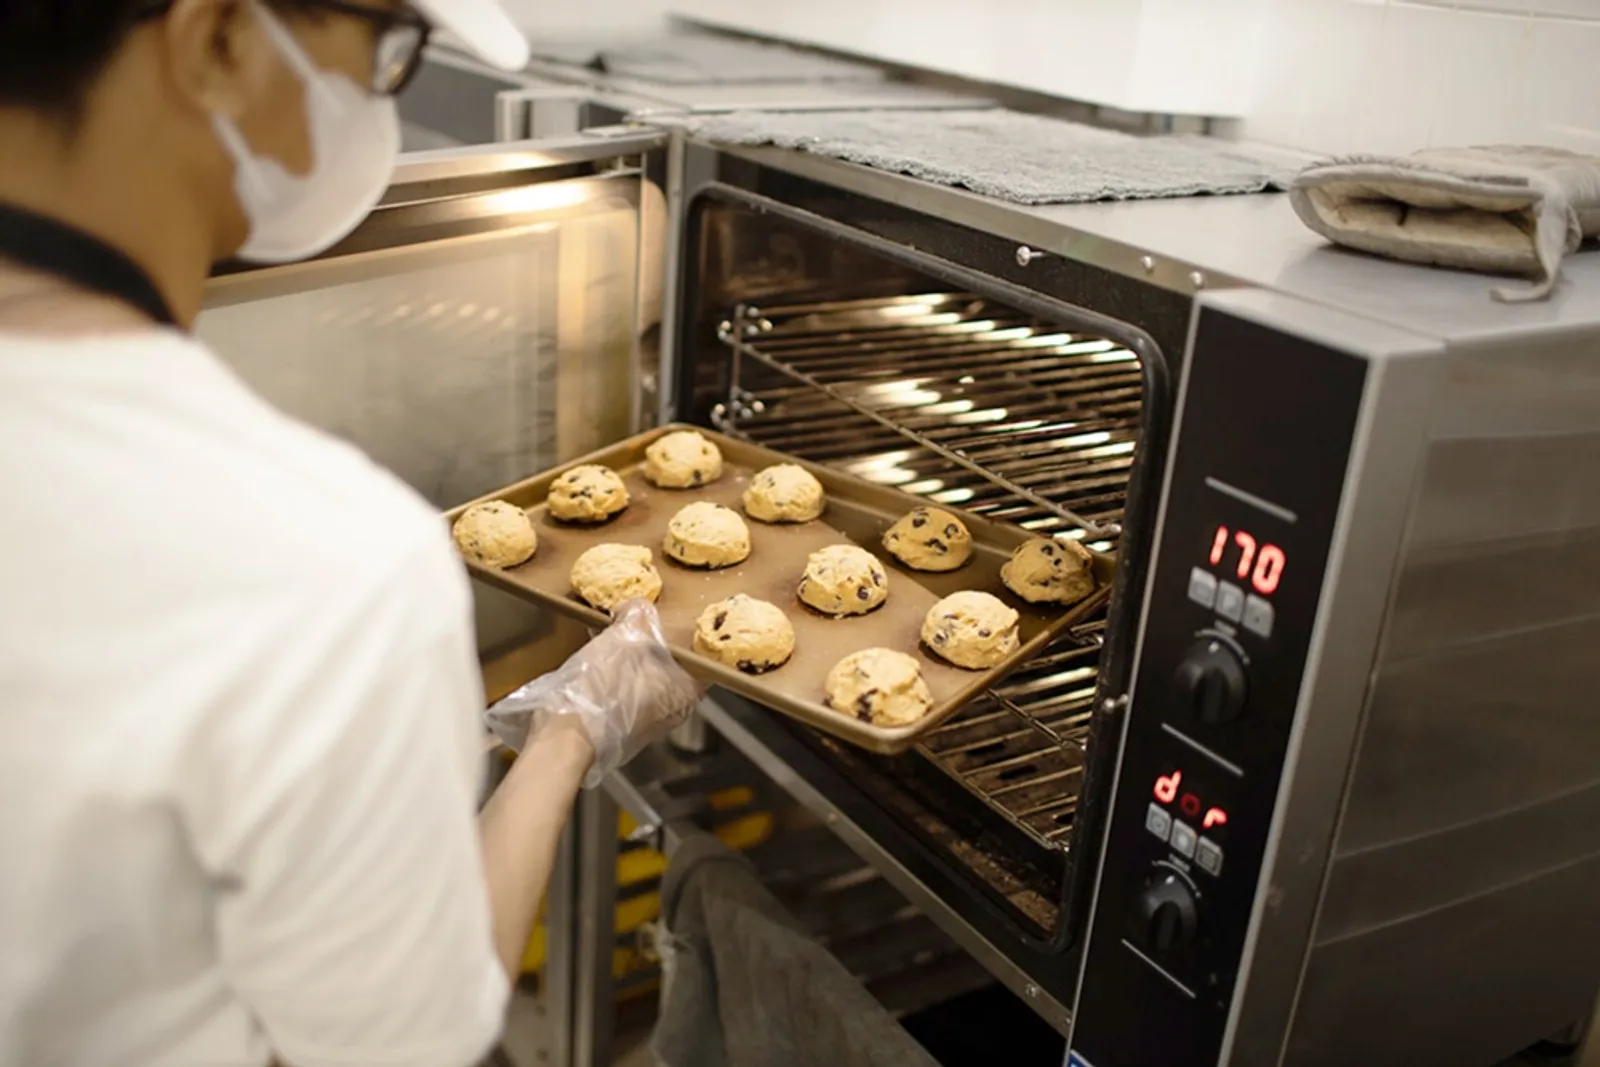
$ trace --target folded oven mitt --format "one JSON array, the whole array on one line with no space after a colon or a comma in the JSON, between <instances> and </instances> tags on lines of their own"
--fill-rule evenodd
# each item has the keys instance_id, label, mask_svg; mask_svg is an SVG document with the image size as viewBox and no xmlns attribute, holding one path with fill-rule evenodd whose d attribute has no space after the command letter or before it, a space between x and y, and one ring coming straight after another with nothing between
<instances>
[{"instance_id":1,"label":"folded oven mitt","mask_svg":"<svg viewBox=\"0 0 1600 1067\"><path fill-rule=\"evenodd\" d=\"M710 835L695 832L685 837L673 854L661 888L661 914L666 933L658 939L663 975L660 1014L651 1045L658 1067L936 1067L934 1060L836 957L811 937L761 882L749 860Z\"/></svg>"},{"instance_id":2,"label":"folded oven mitt","mask_svg":"<svg viewBox=\"0 0 1600 1067\"><path fill-rule=\"evenodd\" d=\"M1546 299L1558 281L1562 257L1576 251L1585 238L1600 235L1600 158L1537 146L1500 146L1456 149L1428 149L1405 157L1351 156L1316 164L1301 172L1291 185L1290 200L1305 225L1336 244L1408 262L1495 273L1529 275L1537 280L1531 288L1496 288L1492 296L1507 303Z\"/></svg>"}]
</instances>

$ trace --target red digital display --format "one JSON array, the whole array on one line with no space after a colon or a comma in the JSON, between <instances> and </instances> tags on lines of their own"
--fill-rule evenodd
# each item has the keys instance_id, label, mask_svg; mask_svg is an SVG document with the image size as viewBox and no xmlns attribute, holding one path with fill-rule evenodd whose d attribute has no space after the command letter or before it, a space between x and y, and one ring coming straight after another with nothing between
<instances>
[{"instance_id":1,"label":"red digital display","mask_svg":"<svg viewBox=\"0 0 1600 1067\"><path fill-rule=\"evenodd\" d=\"M1176 803L1181 814L1192 819L1199 818L1203 829L1209 830L1228 824L1228 813L1219 806L1207 806L1196 793L1181 791L1184 775L1180 769L1157 778L1153 788L1154 799L1165 806Z\"/></svg>"},{"instance_id":2,"label":"red digital display","mask_svg":"<svg viewBox=\"0 0 1600 1067\"><path fill-rule=\"evenodd\" d=\"M1241 581L1247 581L1256 592L1263 596L1271 596L1280 585L1287 561L1285 551L1273 544L1263 544L1250 532L1218 525L1213 533L1209 557L1210 566L1223 568L1225 572L1230 572Z\"/></svg>"}]
</instances>

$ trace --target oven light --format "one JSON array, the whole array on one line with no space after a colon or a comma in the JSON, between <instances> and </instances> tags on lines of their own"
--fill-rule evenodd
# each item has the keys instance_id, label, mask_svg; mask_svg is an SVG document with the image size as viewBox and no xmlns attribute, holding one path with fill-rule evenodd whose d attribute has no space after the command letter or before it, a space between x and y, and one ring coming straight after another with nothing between
<instances>
[{"instance_id":1,"label":"oven light","mask_svg":"<svg viewBox=\"0 0 1600 1067\"><path fill-rule=\"evenodd\" d=\"M971 412L976 407L975 402L969 399L964 399L940 403L936 403L925 407L923 413L929 415L959 415Z\"/></svg>"},{"instance_id":2,"label":"oven light","mask_svg":"<svg viewBox=\"0 0 1600 1067\"><path fill-rule=\"evenodd\" d=\"M967 488L958 488L931 494L929 498L938 503L949 504L960 504L972 500L976 495L974 490Z\"/></svg>"},{"instance_id":3,"label":"oven light","mask_svg":"<svg viewBox=\"0 0 1600 1067\"><path fill-rule=\"evenodd\" d=\"M974 384L976 380L973 376L967 375L958 379L958 384Z\"/></svg>"},{"instance_id":4,"label":"oven light","mask_svg":"<svg viewBox=\"0 0 1600 1067\"><path fill-rule=\"evenodd\" d=\"M1052 444L1058 447L1076 447L1109 443L1111 439L1110 433L1101 431L1056 439Z\"/></svg>"},{"instance_id":5,"label":"oven light","mask_svg":"<svg viewBox=\"0 0 1600 1067\"><path fill-rule=\"evenodd\" d=\"M1096 352L1089 353L1089 362L1096 363L1108 363L1135 362L1137 358L1132 352L1121 348L1112 348Z\"/></svg>"},{"instance_id":6,"label":"oven light","mask_svg":"<svg viewBox=\"0 0 1600 1067\"><path fill-rule=\"evenodd\" d=\"M953 416L950 421L957 424L970 425L1002 421L1008 416L1008 409L998 408L961 414Z\"/></svg>"},{"instance_id":7,"label":"oven light","mask_svg":"<svg viewBox=\"0 0 1600 1067\"><path fill-rule=\"evenodd\" d=\"M937 308L936 304L924 301L889 306L882 308L880 313L885 318L908 318L935 314Z\"/></svg>"},{"instance_id":8,"label":"oven light","mask_svg":"<svg viewBox=\"0 0 1600 1067\"><path fill-rule=\"evenodd\" d=\"M934 479L930 479L919 482L901 485L902 490L913 495L923 496L931 494L943 488L945 484L942 480Z\"/></svg>"}]
</instances>

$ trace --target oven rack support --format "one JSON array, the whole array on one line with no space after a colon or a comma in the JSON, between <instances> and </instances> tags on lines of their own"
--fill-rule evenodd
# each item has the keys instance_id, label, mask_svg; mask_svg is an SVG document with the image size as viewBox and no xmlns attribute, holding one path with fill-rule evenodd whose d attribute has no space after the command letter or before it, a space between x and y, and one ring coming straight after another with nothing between
<instances>
[{"instance_id":1,"label":"oven rack support","mask_svg":"<svg viewBox=\"0 0 1600 1067\"><path fill-rule=\"evenodd\" d=\"M1114 538L1122 533L1120 525L1090 520L982 465L958 450L949 448L861 403L813 375L767 352L754 342L774 328L759 308L739 304L731 318L719 324L718 337L735 354L734 392L738 390L738 360L747 357L768 368L821 393L859 415L901 436L924 449L1081 530L1091 539ZM729 403L728 421L737 421L736 403Z\"/></svg>"}]
</instances>

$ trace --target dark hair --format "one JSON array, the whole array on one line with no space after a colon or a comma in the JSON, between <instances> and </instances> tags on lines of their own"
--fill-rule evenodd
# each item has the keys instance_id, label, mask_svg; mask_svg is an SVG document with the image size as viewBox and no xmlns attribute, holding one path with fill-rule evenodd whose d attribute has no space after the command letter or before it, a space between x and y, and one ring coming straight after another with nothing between
<instances>
[{"instance_id":1,"label":"dark hair","mask_svg":"<svg viewBox=\"0 0 1600 1067\"><path fill-rule=\"evenodd\" d=\"M86 96L141 18L160 13L164 6L151 0L0 0L0 107L26 107L71 120L78 116ZM295 7L295 0L267 0L275 7Z\"/></svg>"}]
</instances>

